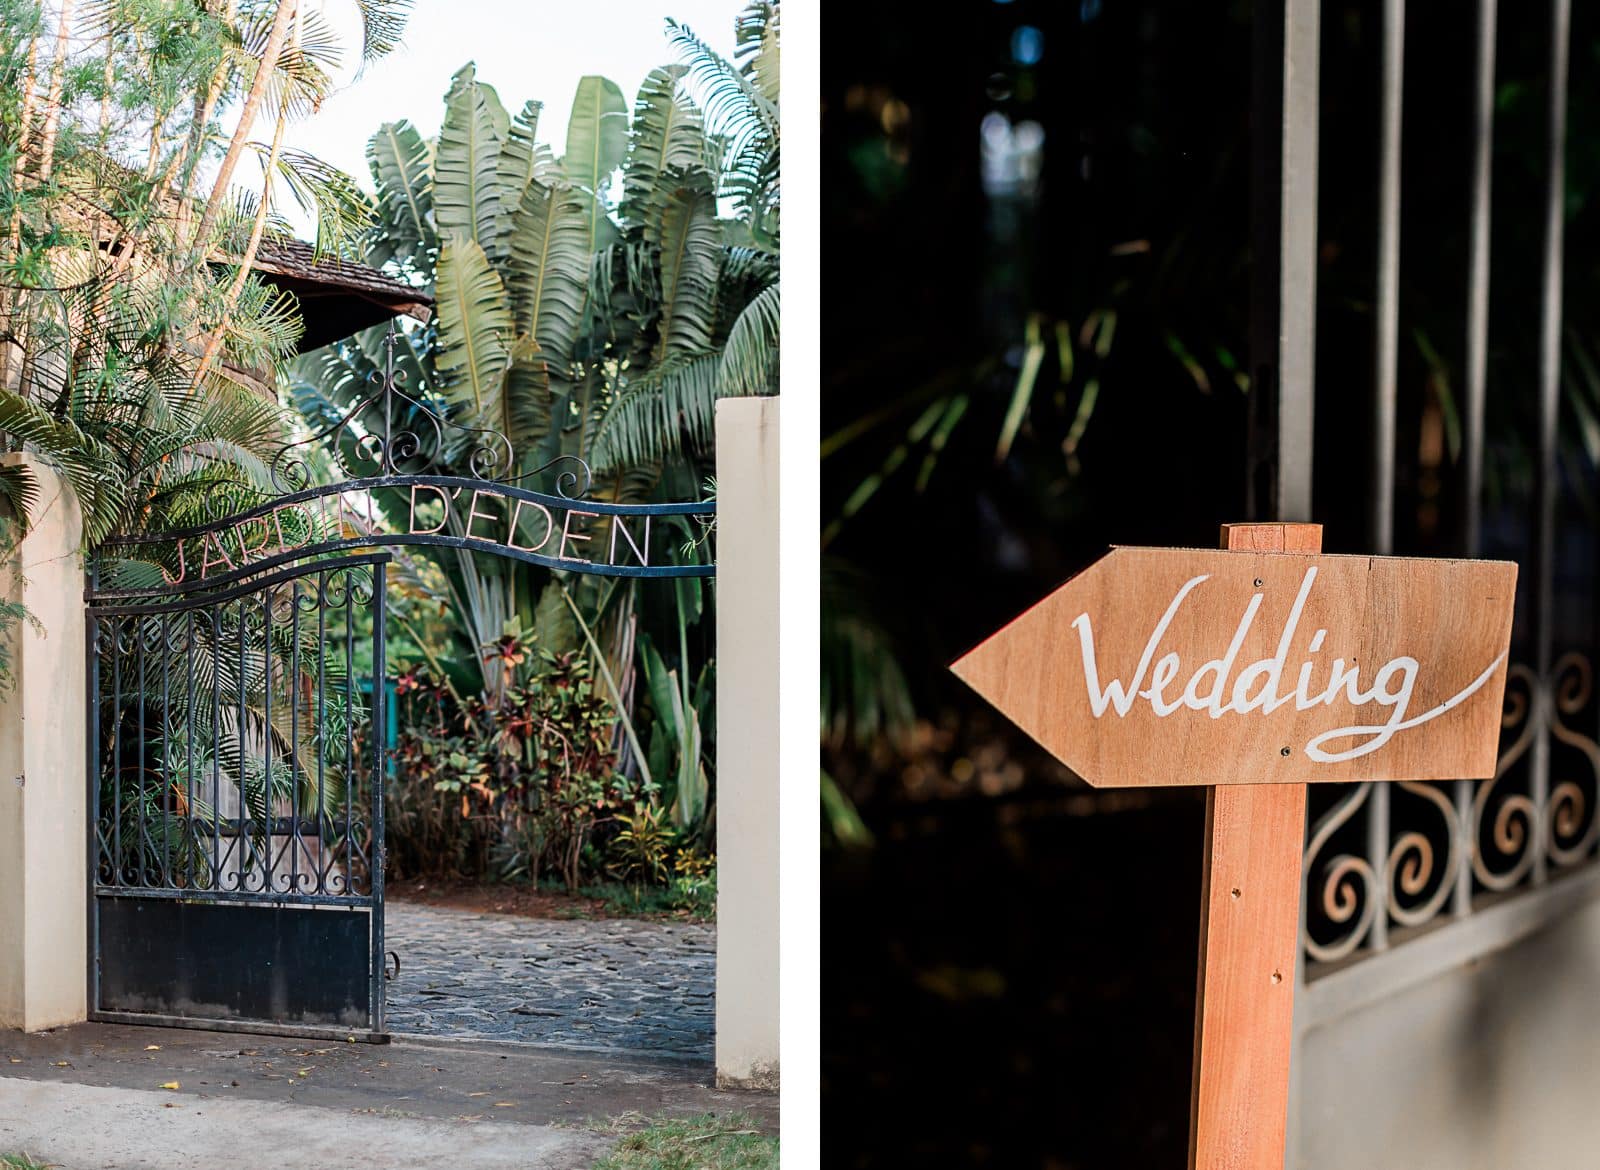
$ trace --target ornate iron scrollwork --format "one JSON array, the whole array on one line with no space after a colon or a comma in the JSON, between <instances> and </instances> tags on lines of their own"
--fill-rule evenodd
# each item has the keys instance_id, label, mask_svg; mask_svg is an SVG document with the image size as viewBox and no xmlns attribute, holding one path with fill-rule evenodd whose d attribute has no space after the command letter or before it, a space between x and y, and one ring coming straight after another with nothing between
<instances>
[{"instance_id":1,"label":"ornate iron scrollwork","mask_svg":"<svg viewBox=\"0 0 1600 1170\"><path fill-rule=\"evenodd\" d=\"M1422 927L1438 918L1459 886L1461 868L1468 865L1475 885L1494 894L1511 890L1526 882L1542 859L1554 868L1569 868L1593 860L1600 823L1600 741L1573 726L1590 707L1595 694L1592 664L1586 654L1574 650L1559 657L1544 680L1525 664L1513 664L1508 671L1502 726L1504 742L1492 778L1476 785L1467 804L1467 789L1459 789L1460 806L1438 785L1401 782L1394 788L1424 801L1428 817L1438 816L1437 829L1419 819L1415 802L1384 845L1380 867L1373 858L1345 851L1322 860L1336 834L1369 810L1374 787L1369 783L1350 788L1312 827L1305 855L1306 905L1320 911L1322 936L1331 922L1335 937L1315 937L1308 925L1303 945L1308 959L1322 964L1348 957L1370 943L1378 915L1403 927ZM1551 753L1549 791L1542 805L1528 792L1511 790L1507 777L1525 760L1540 765L1533 750L1541 735L1549 735L1551 748L1571 749Z\"/></svg>"},{"instance_id":2,"label":"ornate iron scrollwork","mask_svg":"<svg viewBox=\"0 0 1600 1170\"><path fill-rule=\"evenodd\" d=\"M497 429L470 426L454 419L424 391L406 392L406 372L396 367L395 350L407 341L391 322L383 343L384 368L368 375L369 390L338 419L313 435L285 445L274 457L269 468L273 487L282 494L301 491L313 485L312 454L321 448L330 452L347 478L355 480L445 473L464 464L470 478L501 484L519 484L556 468L555 493L565 499L581 500L591 488L592 472L588 464L577 455L563 454L525 473L516 474L517 453L510 439Z\"/></svg>"},{"instance_id":3,"label":"ornate iron scrollwork","mask_svg":"<svg viewBox=\"0 0 1600 1170\"><path fill-rule=\"evenodd\" d=\"M1473 802L1472 860L1475 879L1490 890L1501 891L1512 888L1525 877L1535 863L1540 813L1528 795L1502 792L1499 785L1511 767L1527 753L1543 722L1541 690L1536 674L1524 664L1514 664L1508 671L1502 727L1505 732L1516 731L1515 739L1501 750L1494 777L1480 786ZM1485 851L1483 836L1486 813L1498 793L1499 799L1490 828L1495 857ZM1503 868L1495 868L1494 861L1511 863Z\"/></svg>"},{"instance_id":4,"label":"ornate iron scrollwork","mask_svg":"<svg viewBox=\"0 0 1600 1170\"><path fill-rule=\"evenodd\" d=\"M1566 720L1586 710L1593 692L1593 673L1589 660L1581 653L1575 651L1562 655L1552 670L1553 700L1549 707L1549 730L1554 740L1578 751L1587 762L1591 785L1600 785L1600 747L1594 739L1572 728ZM1587 795L1583 784L1573 779L1562 779L1552 784L1549 800L1546 849L1553 864L1566 868L1586 860L1600 832L1600 816L1596 815L1595 800Z\"/></svg>"}]
</instances>

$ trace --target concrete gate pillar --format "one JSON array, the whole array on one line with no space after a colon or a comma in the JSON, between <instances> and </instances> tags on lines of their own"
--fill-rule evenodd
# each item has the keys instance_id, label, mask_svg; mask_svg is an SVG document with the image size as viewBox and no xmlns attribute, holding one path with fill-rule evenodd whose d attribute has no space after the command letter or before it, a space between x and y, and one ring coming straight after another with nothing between
<instances>
[{"instance_id":1,"label":"concrete gate pillar","mask_svg":"<svg viewBox=\"0 0 1600 1170\"><path fill-rule=\"evenodd\" d=\"M80 551L83 516L72 490L55 471L30 454L0 454L0 466L28 466L40 488L27 534L14 555L0 564L0 597L24 604L40 625L18 624L9 640L17 686L0 701L0 1027L37 1030L85 1020L87 1011L86 976L87 948L85 576Z\"/></svg>"},{"instance_id":2,"label":"concrete gate pillar","mask_svg":"<svg viewBox=\"0 0 1600 1170\"><path fill-rule=\"evenodd\" d=\"M723 1087L777 1088L779 1064L779 686L778 663L779 571L779 400L770 397L725 399L716 404L717 497L717 869L716 1082Z\"/></svg>"}]
</instances>

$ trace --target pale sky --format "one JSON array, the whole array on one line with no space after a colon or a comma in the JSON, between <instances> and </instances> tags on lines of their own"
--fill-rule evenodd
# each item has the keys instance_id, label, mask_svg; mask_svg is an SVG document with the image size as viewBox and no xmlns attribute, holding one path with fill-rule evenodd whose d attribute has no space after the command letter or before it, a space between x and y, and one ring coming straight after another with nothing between
<instances>
[{"instance_id":1,"label":"pale sky","mask_svg":"<svg viewBox=\"0 0 1600 1170\"><path fill-rule=\"evenodd\" d=\"M558 157L563 153L571 101L580 77L594 72L619 84L631 110L636 92L651 68L679 60L666 38L664 21L668 16L686 25L718 52L730 57L734 47L733 24L745 0L591 0L575 3L551 3L540 0L416 0L402 46L332 97L317 114L287 129L288 144L313 154L355 176L365 189L372 189L364 152L366 141L382 122L407 117L426 138L436 135L443 113L443 98L452 74L468 61L476 61L478 78L495 87L508 111L515 113L528 98L544 102L538 138L550 144ZM329 20L344 28L351 6L347 0L321 0ZM284 200L281 209L294 222L299 220L291 201Z\"/></svg>"}]
</instances>

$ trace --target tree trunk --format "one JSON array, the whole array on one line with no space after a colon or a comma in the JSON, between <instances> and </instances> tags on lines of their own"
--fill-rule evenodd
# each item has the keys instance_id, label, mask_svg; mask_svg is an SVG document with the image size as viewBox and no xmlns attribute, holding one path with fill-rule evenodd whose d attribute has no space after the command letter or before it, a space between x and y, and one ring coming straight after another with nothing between
<instances>
[{"instance_id":1,"label":"tree trunk","mask_svg":"<svg viewBox=\"0 0 1600 1170\"><path fill-rule=\"evenodd\" d=\"M233 310L248 278L249 272L260 246L269 209L275 170L287 117L287 110L280 110L277 119L266 165L261 197L245 252L241 258L233 281L225 298L220 319L211 331L191 388L196 393L202 385L220 347L226 330L231 321Z\"/></svg>"},{"instance_id":2,"label":"tree trunk","mask_svg":"<svg viewBox=\"0 0 1600 1170\"><path fill-rule=\"evenodd\" d=\"M61 0L57 37L45 105L45 122L42 139L39 177L42 182L48 181L53 170L53 156L60 116L60 102L74 0Z\"/></svg>"},{"instance_id":3,"label":"tree trunk","mask_svg":"<svg viewBox=\"0 0 1600 1170\"><path fill-rule=\"evenodd\" d=\"M240 116L194 236L196 244L203 247L215 220L260 106L270 76L276 68L286 42L291 25L298 8L298 0L281 0L251 87L241 109Z\"/></svg>"}]
</instances>

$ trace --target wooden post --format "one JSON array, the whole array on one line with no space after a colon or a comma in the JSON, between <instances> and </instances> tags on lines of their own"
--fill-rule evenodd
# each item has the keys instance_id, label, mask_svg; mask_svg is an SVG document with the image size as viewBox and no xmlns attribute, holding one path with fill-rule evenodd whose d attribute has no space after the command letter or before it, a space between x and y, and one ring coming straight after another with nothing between
<instances>
[{"instance_id":1,"label":"wooden post","mask_svg":"<svg viewBox=\"0 0 1600 1170\"><path fill-rule=\"evenodd\" d=\"M1296 959L1298 951L1301 868L1306 802L1305 784L1239 785L1212 787L1207 793L1189 1165L1192 1170L1281 1170L1285 1155ZM1223 549L1320 553L1323 533L1320 524L1224 524L1221 542Z\"/></svg>"}]
</instances>

